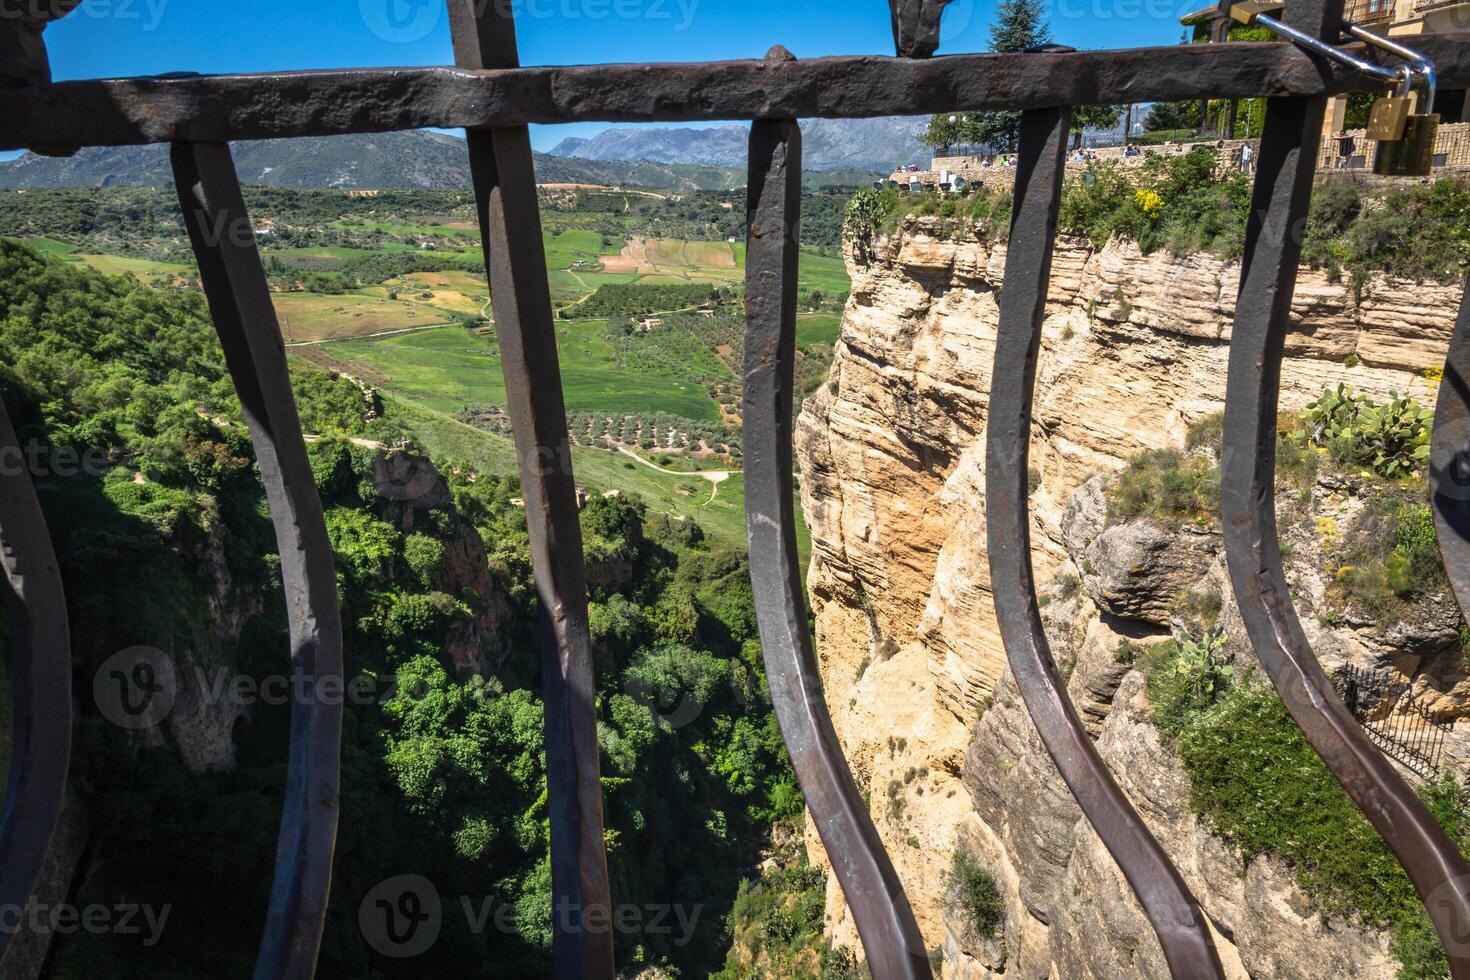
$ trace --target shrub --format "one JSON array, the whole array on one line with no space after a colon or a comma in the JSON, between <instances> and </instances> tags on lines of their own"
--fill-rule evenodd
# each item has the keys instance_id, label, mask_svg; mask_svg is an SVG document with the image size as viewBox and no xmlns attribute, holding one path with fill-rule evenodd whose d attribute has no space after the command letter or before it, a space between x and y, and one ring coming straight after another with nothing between
<instances>
[{"instance_id":1,"label":"shrub","mask_svg":"<svg viewBox=\"0 0 1470 980\"><path fill-rule=\"evenodd\" d=\"M880 228L885 208L883 201L878 191L871 188L857 190L849 200L846 211L843 229L844 238L855 243L861 251L866 251Z\"/></svg>"},{"instance_id":2,"label":"shrub","mask_svg":"<svg viewBox=\"0 0 1470 980\"><path fill-rule=\"evenodd\" d=\"M1207 459L1197 456L1185 456L1174 450L1146 450L1132 458L1124 469L1115 475L1108 505L1109 521L1115 524L1144 516L1171 522L1212 520L1219 510L1219 470Z\"/></svg>"},{"instance_id":3,"label":"shrub","mask_svg":"<svg viewBox=\"0 0 1470 980\"><path fill-rule=\"evenodd\" d=\"M1304 416L1311 429L1311 441L1325 448L1334 462L1343 467L1354 466L1366 467L1378 475L1392 479L1406 477L1420 472L1429 456L1429 443L1433 414L1412 399L1391 393L1391 401L1380 405L1340 383L1336 389L1329 389L1307 407Z\"/></svg>"},{"instance_id":4,"label":"shrub","mask_svg":"<svg viewBox=\"0 0 1470 980\"><path fill-rule=\"evenodd\" d=\"M1188 452L1207 447L1218 454L1222 446L1224 416L1224 412L1215 412L1189 425L1186 432L1185 446Z\"/></svg>"},{"instance_id":5,"label":"shrub","mask_svg":"<svg viewBox=\"0 0 1470 980\"><path fill-rule=\"evenodd\" d=\"M1307 742L1273 689L1261 683L1245 683L1228 692L1219 704L1182 728L1175 744L1191 781L1192 806L1247 861L1265 853L1280 856L1292 867L1300 884L1328 917L1357 912L1366 922L1393 930L1395 951L1403 964L1402 978L1448 977L1447 962L1413 886L1385 842L1369 824ZM1470 813L1463 789L1448 780L1419 790L1434 815L1462 848L1470 838Z\"/></svg>"},{"instance_id":6,"label":"shrub","mask_svg":"<svg viewBox=\"0 0 1470 980\"><path fill-rule=\"evenodd\" d=\"M1440 562L1432 513L1428 506L1395 495L1381 495L1369 501L1348 539L1352 543L1341 552L1342 564L1334 574L1334 593L1360 611L1386 623L1395 621L1405 608L1405 603L1446 583L1445 573Z\"/></svg>"},{"instance_id":7,"label":"shrub","mask_svg":"<svg viewBox=\"0 0 1470 980\"><path fill-rule=\"evenodd\" d=\"M982 936L989 938L997 936L1003 921L1004 911L1001 898L993 877L970 850L962 847L954 852L950 868L945 877L945 893L951 909L964 915L971 926Z\"/></svg>"},{"instance_id":8,"label":"shrub","mask_svg":"<svg viewBox=\"0 0 1470 980\"><path fill-rule=\"evenodd\" d=\"M1221 699L1230 686L1234 669L1225 662L1223 631L1217 626L1206 630L1199 643L1187 638L1157 645L1143 655L1141 666L1147 678L1147 688L1157 728L1169 738L1175 738L1192 722Z\"/></svg>"}]
</instances>

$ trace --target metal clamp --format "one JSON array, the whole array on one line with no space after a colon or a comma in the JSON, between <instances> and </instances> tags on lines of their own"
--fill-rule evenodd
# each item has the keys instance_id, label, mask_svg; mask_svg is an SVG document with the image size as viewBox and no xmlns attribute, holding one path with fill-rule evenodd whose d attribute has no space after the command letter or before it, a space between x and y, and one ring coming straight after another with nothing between
<instances>
[{"instance_id":1,"label":"metal clamp","mask_svg":"<svg viewBox=\"0 0 1470 980\"><path fill-rule=\"evenodd\" d=\"M1400 69L1387 68L1342 49L1280 21L1269 13L1281 10L1284 5L1276 0L1222 0L1219 9L1221 13L1244 25L1260 25L1314 53L1349 66L1367 75L1395 85L1401 84L1405 77ZM1429 92L1429 103L1432 107L1436 84L1434 65L1426 56L1395 41L1374 33L1359 25L1343 20L1341 32L1405 59L1410 73L1424 76Z\"/></svg>"}]
</instances>

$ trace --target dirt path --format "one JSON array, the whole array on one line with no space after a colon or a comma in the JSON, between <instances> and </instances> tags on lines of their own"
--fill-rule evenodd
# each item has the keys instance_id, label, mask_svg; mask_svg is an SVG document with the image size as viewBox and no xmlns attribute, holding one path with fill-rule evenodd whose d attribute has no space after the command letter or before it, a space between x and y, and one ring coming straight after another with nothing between
<instances>
[{"instance_id":1,"label":"dirt path","mask_svg":"<svg viewBox=\"0 0 1470 980\"><path fill-rule=\"evenodd\" d=\"M373 333L333 337L318 340L288 343L284 345L288 348L295 348L317 346L329 343L342 341L376 339L453 325L455 321L418 325Z\"/></svg>"},{"instance_id":2,"label":"dirt path","mask_svg":"<svg viewBox=\"0 0 1470 980\"><path fill-rule=\"evenodd\" d=\"M679 471L668 469L658 465L621 445L617 445L617 451L653 470L669 475L702 478L712 483L712 489L710 497L706 504L712 503L716 499L720 485L733 475L733 471L719 470Z\"/></svg>"}]
</instances>

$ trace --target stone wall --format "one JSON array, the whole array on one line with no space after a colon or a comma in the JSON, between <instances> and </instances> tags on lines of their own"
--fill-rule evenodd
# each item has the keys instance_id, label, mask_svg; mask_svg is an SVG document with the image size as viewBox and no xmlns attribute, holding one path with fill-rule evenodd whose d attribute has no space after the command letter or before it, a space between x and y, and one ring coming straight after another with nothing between
<instances>
[{"instance_id":1,"label":"stone wall","mask_svg":"<svg viewBox=\"0 0 1470 980\"><path fill-rule=\"evenodd\" d=\"M931 169L917 172L896 171L889 177L906 187L911 179L917 178L926 186L938 186L942 172L961 175L969 182L995 188L1013 186L1015 170L1001 166L982 167L982 158L973 156L935 156ZM1438 130L1435 150L1437 171L1470 171L1470 122L1443 123ZM1331 136L1324 135L1318 158L1318 167L1323 170L1348 169L1370 172L1377 141L1366 139L1366 130L1358 129L1349 132L1356 142L1349 166L1343 167L1339 155L1339 142ZM1167 155L1186 152L1196 146L1216 146L1220 148L1218 171L1222 173L1240 169L1240 148L1249 144L1255 152L1259 152L1259 140L1229 140L1215 143L1178 144L1143 148L1146 153ZM1125 157L1121 148L1102 148L1095 151L1099 160L1114 162L1126 168L1141 166L1146 157ZM1067 162L1068 172L1079 174L1086 170L1087 164Z\"/></svg>"},{"instance_id":2,"label":"stone wall","mask_svg":"<svg viewBox=\"0 0 1470 980\"><path fill-rule=\"evenodd\" d=\"M1440 124L1435 141L1435 168L1462 169L1470 168L1470 123L1457 122ZM1368 139L1364 129L1348 130L1355 142L1353 153L1344 169L1362 169L1371 170L1377 141ZM1340 142L1332 136L1324 136L1318 159L1319 169L1339 169L1344 162L1340 159Z\"/></svg>"}]
</instances>

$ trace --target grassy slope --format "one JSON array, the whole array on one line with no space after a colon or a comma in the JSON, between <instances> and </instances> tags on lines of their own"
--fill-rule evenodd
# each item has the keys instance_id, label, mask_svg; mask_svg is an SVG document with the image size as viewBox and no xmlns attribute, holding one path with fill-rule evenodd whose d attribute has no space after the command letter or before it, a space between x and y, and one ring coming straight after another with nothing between
<instances>
[{"instance_id":1,"label":"grassy slope","mask_svg":"<svg viewBox=\"0 0 1470 980\"><path fill-rule=\"evenodd\" d=\"M713 503L709 498L709 483L697 477L668 475L640 465L620 455L589 449L573 448L573 462L577 483L595 493L616 489L642 497L653 513L666 513L692 519L713 536L729 542L742 542L745 535L744 520L743 475L735 474L721 485ZM414 401L390 396L391 410L413 428L423 448L437 458L464 461L484 473L507 474L516 472L516 455L510 438L478 429ZM811 552L810 532L803 520L798 523L798 549L804 571Z\"/></svg>"}]
</instances>

